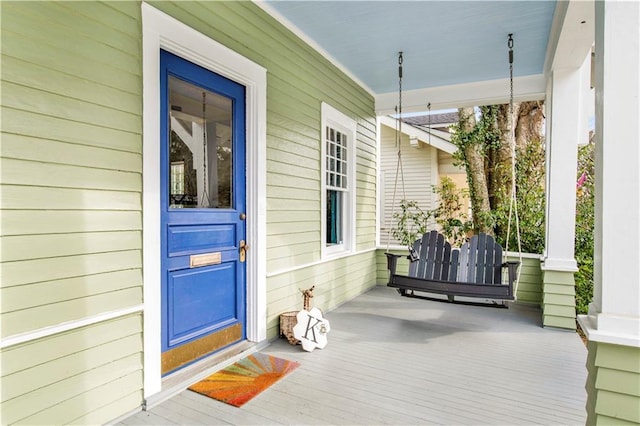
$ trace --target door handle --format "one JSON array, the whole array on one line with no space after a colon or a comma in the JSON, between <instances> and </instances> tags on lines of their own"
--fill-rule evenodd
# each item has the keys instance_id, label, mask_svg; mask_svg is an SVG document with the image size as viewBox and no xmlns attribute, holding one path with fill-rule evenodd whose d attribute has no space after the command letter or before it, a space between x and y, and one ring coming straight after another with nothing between
<instances>
[{"instance_id":1,"label":"door handle","mask_svg":"<svg viewBox=\"0 0 640 426\"><path fill-rule=\"evenodd\" d=\"M239 261L241 262L245 262L246 258L246 252L249 248L248 244L246 244L245 240L241 240L239 244Z\"/></svg>"}]
</instances>

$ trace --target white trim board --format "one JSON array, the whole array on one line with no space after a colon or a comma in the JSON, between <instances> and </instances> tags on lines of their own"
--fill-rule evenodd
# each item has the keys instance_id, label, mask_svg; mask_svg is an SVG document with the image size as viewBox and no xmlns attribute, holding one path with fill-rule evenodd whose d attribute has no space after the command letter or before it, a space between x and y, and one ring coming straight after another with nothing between
<instances>
[{"instance_id":1,"label":"white trim board","mask_svg":"<svg viewBox=\"0 0 640 426\"><path fill-rule=\"evenodd\" d=\"M259 343L266 339L266 138L266 69L149 5L142 2L143 66L143 284L144 308L144 398L148 397L161 391L162 384L160 362L161 358L160 217L160 151L158 142L160 138L160 49L166 50L245 86L246 90L246 117L247 241L252 248L247 257L247 340Z\"/></svg>"},{"instance_id":2,"label":"white trim board","mask_svg":"<svg viewBox=\"0 0 640 426\"><path fill-rule=\"evenodd\" d=\"M510 84L508 78L501 79L412 90L403 92L403 113L418 112L423 112L427 110L427 104L431 102L431 109L435 110L473 106L492 105L509 103ZM546 89L546 80L544 75L540 74L514 78L514 102L541 100L545 99ZM392 92L375 95L375 102L376 114L381 116L395 114L395 108L398 102L398 92Z\"/></svg>"},{"instance_id":3,"label":"white trim board","mask_svg":"<svg viewBox=\"0 0 640 426\"><path fill-rule=\"evenodd\" d=\"M0 340L0 349L4 349L12 346L47 337L88 326L133 314L138 313L143 311L143 305L136 305L130 307L102 313L76 320L66 322L53 326L44 327L39 329L15 335L9 336Z\"/></svg>"},{"instance_id":4,"label":"white trim board","mask_svg":"<svg viewBox=\"0 0 640 426\"><path fill-rule=\"evenodd\" d=\"M272 272L267 273L267 278L271 278L273 277L290 273L308 268L316 267L317 266L335 261L343 258L350 257L358 256L364 254L377 250L379 248L371 248L352 252L344 252L343 254L325 258L317 261L307 263L293 267L284 269L280 269ZM406 247L403 248L406 250Z\"/></svg>"}]
</instances>

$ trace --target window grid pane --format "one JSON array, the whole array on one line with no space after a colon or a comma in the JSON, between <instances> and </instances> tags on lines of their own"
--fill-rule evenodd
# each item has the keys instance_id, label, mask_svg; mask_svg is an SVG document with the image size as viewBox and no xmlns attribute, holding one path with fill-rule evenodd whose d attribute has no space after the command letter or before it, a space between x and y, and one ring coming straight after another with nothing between
<instances>
[{"instance_id":1,"label":"window grid pane","mask_svg":"<svg viewBox=\"0 0 640 426\"><path fill-rule=\"evenodd\" d=\"M347 189L347 166L346 162L347 158L346 152L347 148L347 139L346 135L338 131L327 126L326 131L327 138L326 143L327 166L326 173L326 184L333 189L343 191Z\"/></svg>"}]
</instances>

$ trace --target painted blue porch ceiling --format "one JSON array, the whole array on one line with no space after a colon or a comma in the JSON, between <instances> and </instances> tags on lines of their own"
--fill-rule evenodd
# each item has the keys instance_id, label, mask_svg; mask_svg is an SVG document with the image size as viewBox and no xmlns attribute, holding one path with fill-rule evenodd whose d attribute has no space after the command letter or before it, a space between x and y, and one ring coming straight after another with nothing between
<instances>
[{"instance_id":1,"label":"painted blue porch ceiling","mask_svg":"<svg viewBox=\"0 0 640 426\"><path fill-rule=\"evenodd\" d=\"M268 0L268 4L316 43L377 95L398 90L397 55L400 50L404 52L403 88L407 90L428 88L499 79L508 77L507 38L509 33L514 33L515 45L514 77L542 74L550 30L556 5L554 1L279 1Z\"/></svg>"}]
</instances>

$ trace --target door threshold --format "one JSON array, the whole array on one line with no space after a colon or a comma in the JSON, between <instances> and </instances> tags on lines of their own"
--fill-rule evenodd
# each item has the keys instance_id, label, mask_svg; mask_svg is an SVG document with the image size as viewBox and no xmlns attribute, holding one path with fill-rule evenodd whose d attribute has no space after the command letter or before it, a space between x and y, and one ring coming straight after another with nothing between
<instances>
[{"instance_id":1,"label":"door threshold","mask_svg":"<svg viewBox=\"0 0 640 426\"><path fill-rule=\"evenodd\" d=\"M258 343L246 341L236 344L226 349L220 351L166 376L162 380L162 388L160 392L151 396L144 401L143 410L147 410L169 399L183 391L193 384L249 355L263 349L269 345L269 340Z\"/></svg>"}]
</instances>

